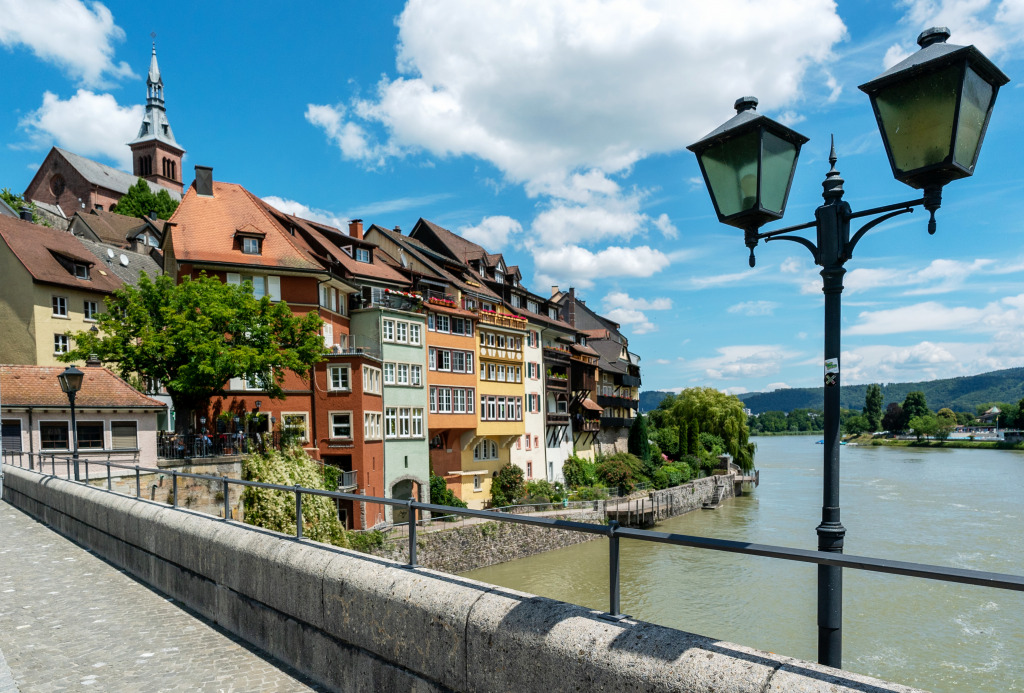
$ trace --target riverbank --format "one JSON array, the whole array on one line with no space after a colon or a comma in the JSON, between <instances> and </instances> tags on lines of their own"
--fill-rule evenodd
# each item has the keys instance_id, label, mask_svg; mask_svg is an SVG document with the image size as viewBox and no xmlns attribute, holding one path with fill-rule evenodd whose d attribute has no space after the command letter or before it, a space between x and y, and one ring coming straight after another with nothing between
<instances>
[{"instance_id":1,"label":"riverbank","mask_svg":"<svg viewBox=\"0 0 1024 693\"><path fill-rule=\"evenodd\" d=\"M925 448L970 449L985 450L1024 451L1024 443L1009 443L1001 441L989 441L956 439L938 440L927 439L923 440L887 438L876 438L869 435L862 435L843 439L848 445L896 447Z\"/></svg>"}]
</instances>

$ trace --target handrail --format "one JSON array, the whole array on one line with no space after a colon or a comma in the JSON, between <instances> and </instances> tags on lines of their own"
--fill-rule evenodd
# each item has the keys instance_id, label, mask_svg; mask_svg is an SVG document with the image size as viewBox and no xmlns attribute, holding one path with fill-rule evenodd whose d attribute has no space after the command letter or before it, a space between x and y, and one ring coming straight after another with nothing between
<instances>
[{"instance_id":1,"label":"handrail","mask_svg":"<svg viewBox=\"0 0 1024 693\"><path fill-rule=\"evenodd\" d=\"M622 527L614 520L605 525L560 519L447 506L404 499L384 498L344 492L315 489L175 471L172 478L175 488L173 508L177 509L176 484L179 477L214 481L223 484L225 509L223 521L231 522L228 504L230 484L288 492L294 495L296 506L296 539L302 541L301 501L303 494L406 508L408 512L410 569L419 567L416 562L416 539L417 511L481 518L488 520L559 529L609 537L610 575L609 579L610 611L603 617L614 620L625 618L619 611L619 560L618 541L623 538L845 568L1016 591L1024 591L1024 576L956 568L845 554L652 531ZM112 491L110 484L110 467L133 470L136 478L136 497L142 500L139 478L142 472L168 473L161 469L98 460L89 462L107 466L108 491ZM56 455L51 455L51 474L31 469L35 473L56 478ZM71 458L61 458L68 468L68 481L73 481L70 475Z\"/></svg>"}]
</instances>

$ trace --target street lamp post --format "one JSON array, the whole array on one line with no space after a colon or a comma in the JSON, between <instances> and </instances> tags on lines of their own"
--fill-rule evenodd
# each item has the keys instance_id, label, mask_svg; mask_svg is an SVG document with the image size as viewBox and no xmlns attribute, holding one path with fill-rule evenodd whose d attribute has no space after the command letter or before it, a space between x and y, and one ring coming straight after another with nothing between
<instances>
[{"instance_id":1,"label":"street lamp post","mask_svg":"<svg viewBox=\"0 0 1024 693\"><path fill-rule=\"evenodd\" d=\"M62 390L67 396L69 401L72 437L72 452L74 472L75 481L80 481L79 466L79 455L76 420L75 403L77 392L81 389L85 373L74 366L69 366L57 377Z\"/></svg>"},{"instance_id":2,"label":"street lamp post","mask_svg":"<svg viewBox=\"0 0 1024 693\"><path fill-rule=\"evenodd\" d=\"M763 233L759 227L783 216L800 148L808 138L755 112L758 99L746 96L736 101L737 116L688 148L696 154L720 222L743 229L751 267L755 265L754 250L759 241L790 240L807 247L821 271L825 301L824 348L824 455L822 521L816 528L819 551L842 553L845 531L840 519L840 323L844 265L863 236L880 223L921 206L930 213L928 233L935 233L935 211L940 207L942 186L954 180L972 175L998 90L1010 80L976 48L948 45L949 29L932 27L917 38L921 50L859 88L870 96L894 178L924 192L921 198L857 212L844 200L843 180L835 166L837 160L833 141L829 158L831 167L822 183L824 203L815 210L815 221ZM818 662L837 668L841 667L842 621L842 570L838 567L818 565ZM851 220L872 217L851 237ZM816 232L816 243L793 233L813 228Z\"/></svg>"}]
</instances>

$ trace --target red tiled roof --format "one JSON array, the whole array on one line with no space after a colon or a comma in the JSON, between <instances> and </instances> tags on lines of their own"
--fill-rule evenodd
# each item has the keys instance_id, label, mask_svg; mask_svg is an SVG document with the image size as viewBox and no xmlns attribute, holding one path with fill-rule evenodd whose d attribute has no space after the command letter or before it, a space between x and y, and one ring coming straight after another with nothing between
<instances>
[{"instance_id":1,"label":"red tiled roof","mask_svg":"<svg viewBox=\"0 0 1024 693\"><path fill-rule=\"evenodd\" d=\"M75 213L96 235L101 242L122 246L127 245L127 240L133 236L139 231L147 226L147 221L103 210L94 210L86 215L79 212Z\"/></svg>"},{"instance_id":2,"label":"red tiled roof","mask_svg":"<svg viewBox=\"0 0 1024 693\"><path fill-rule=\"evenodd\" d=\"M0 386L3 407L23 407L27 406L69 408L68 398L61 388L57 377L66 369L62 366L0 365ZM85 373L81 389L76 396L76 409L94 408L146 409L165 408L164 404L140 393L106 368L97 366L81 366L81 370Z\"/></svg>"},{"instance_id":3,"label":"red tiled roof","mask_svg":"<svg viewBox=\"0 0 1024 693\"><path fill-rule=\"evenodd\" d=\"M36 281L90 291L110 293L121 287L122 281L112 273L105 270L101 261L85 247L79 239L68 233L6 216L0 216L0 235L17 258ZM89 279L77 279L73 272L73 266L70 270L58 261L59 256L91 266Z\"/></svg>"},{"instance_id":4,"label":"red tiled roof","mask_svg":"<svg viewBox=\"0 0 1024 693\"><path fill-rule=\"evenodd\" d=\"M214 181L212 197L196 195L194 186L190 188L170 220L173 225L169 228L176 258L180 262L215 262L258 267L305 270L323 269L272 216L264 203L240 185ZM260 254L244 254L236 244L233 237L239 229L265 233Z\"/></svg>"}]
</instances>

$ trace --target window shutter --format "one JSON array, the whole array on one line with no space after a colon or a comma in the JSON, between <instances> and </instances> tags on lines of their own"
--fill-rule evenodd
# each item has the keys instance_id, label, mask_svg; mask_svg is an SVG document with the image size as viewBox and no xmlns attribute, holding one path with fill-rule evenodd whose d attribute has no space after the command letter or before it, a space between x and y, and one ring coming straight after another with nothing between
<instances>
[{"instance_id":1,"label":"window shutter","mask_svg":"<svg viewBox=\"0 0 1024 693\"><path fill-rule=\"evenodd\" d=\"M330 348L333 344L333 325L324 323L323 328L323 334L325 347Z\"/></svg>"},{"instance_id":2,"label":"window shutter","mask_svg":"<svg viewBox=\"0 0 1024 693\"><path fill-rule=\"evenodd\" d=\"M227 284L232 285L240 285L241 281L241 276L237 273L226 273L226 280Z\"/></svg>"},{"instance_id":3,"label":"window shutter","mask_svg":"<svg viewBox=\"0 0 1024 693\"><path fill-rule=\"evenodd\" d=\"M241 378L231 378L228 385L228 389L232 391L236 391L244 389L244 380Z\"/></svg>"},{"instance_id":4,"label":"window shutter","mask_svg":"<svg viewBox=\"0 0 1024 693\"><path fill-rule=\"evenodd\" d=\"M137 440L137 422L131 421L129 422L111 422L112 449L135 449L138 447Z\"/></svg>"},{"instance_id":5,"label":"window shutter","mask_svg":"<svg viewBox=\"0 0 1024 693\"><path fill-rule=\"evenodd\" d=\"M275 302L281 301L280 276L270 275L268 277L268 294L271 300Z\"/></svg>"}]
</instances>

